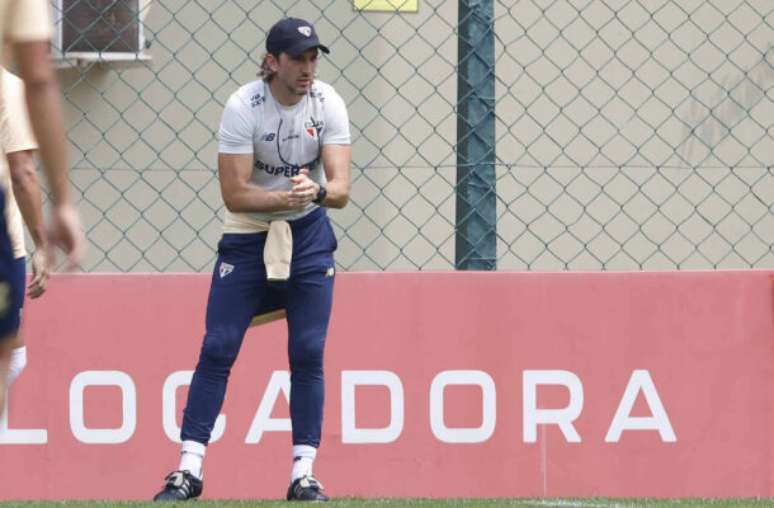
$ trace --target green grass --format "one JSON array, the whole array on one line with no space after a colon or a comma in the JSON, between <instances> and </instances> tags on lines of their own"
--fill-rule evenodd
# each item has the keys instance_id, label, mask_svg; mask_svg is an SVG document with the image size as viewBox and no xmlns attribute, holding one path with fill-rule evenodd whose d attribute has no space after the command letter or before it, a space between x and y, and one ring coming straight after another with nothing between
<instances>
[{"instance_id":1,"label":"green grass","mask_svg":"<svg viewBox=\"0 0 774 508\"><path fill-rule=\"evenodd\" d=\"M733 508L774 506L774 499L684 499L672 500L650 499L473 499L451 499L441 500L419 499L339 499L326 504L330 508L495 508L504 507L525 508L622 508L643 506L648 508L667 507L702 507ZM133 508L138 507L159 508L158 504L147 502L64 501L62 502L0 502L0 508ZM242 501L196 501L192 503L172 503L164 506L187 506L191 508L245 508L249 507L264 508L298 506L284 501Z\"/></svg>"}]
</instances>

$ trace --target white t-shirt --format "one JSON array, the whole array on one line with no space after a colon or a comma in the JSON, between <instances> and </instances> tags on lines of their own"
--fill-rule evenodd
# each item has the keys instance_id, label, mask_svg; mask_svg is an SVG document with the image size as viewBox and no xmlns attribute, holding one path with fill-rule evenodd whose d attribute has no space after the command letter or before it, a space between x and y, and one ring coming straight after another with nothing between
<instances>
[{"instance_id":1,"label":"white t-shirt","mask_svg":"<svg viewBox=\"0 0 774 508\"><path fill-rule=\"evenodd\" d=\"M219 152L226 154L253 154L253 168L251 182L269 191L289 191L292 186L289 178L298 174L299 170L305 167L310 170L310 178L319 184L326 184L325 172L320 160L320 151L323 144L347 145L351 143L348 114L344 102L331 85L315 80L310 90L296 105L289 107L281 105L272 96L269 84L260 79L241 87L231 96L226 105L219 129ZM251 232L256 230L251 224L251 218L262 221L298 219L313 211L318 206L312 203L300 211L286 211L242 214L226 211L224 232Z\"/></svg>"},{"instance_id":2,"label":"white t-shirt","mask_svg":"<svg viewBox=\"0 0 774 508\"><path fill-rule=\"evenodd\" d=\"M0 0L0 41L18 41L16 42L47 40L51 37L53 28L50 20L48 8L49 0ZM3 47L0 43L0 53Z\"/></svg>"}]
</instances>

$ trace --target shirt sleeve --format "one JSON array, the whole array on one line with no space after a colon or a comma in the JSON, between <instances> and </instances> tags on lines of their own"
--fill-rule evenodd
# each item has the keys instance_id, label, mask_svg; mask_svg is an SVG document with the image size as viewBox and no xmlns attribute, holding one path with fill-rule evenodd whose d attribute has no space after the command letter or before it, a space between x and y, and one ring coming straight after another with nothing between
<instances>
[{"instance_id":1,"label":"shirt sleeve","mask_svg":"<svg viewBox=\"0 0 774 508\"><path fill-rule=\"evenodd\" d=\"M332 88L330 93L326 98L326 106L325 113L326 119L321 142L324 145L330 145L334 144L345 145L351 144L350 130L348 113L344 101Z\"/></svg>"},{"instance_id":2,"label":"shirt sleeve","mask_svg":"<svg viewBox=\"0 0 774 508\"><path fill-rule=\"evenodd\" d=\"M6 38L10 41L20 42L49 40L52 34L53 28L50 17L49 9L47 0L10 0L11 4L8 13L9 15L5 25L6 31Z\"/></svg>"},{"instance_id":3,"label":"shirt sleeve","mask_svg":"<svg viewBox=\"0 0 774 508\"><path fill-rule=\"evenodd\" d=\"M5 157L8 134L7 123L6 111L2 104L0 104L0 175L2 174L2 170L6 168L6 157Z\"/></svg>"},{"instance_id":4,"label":"shirt sleeve","mask_svg":"<svg viewBox=\"0 0 774 508\"><path fill-rule=\"evenodd\" d=\"M38 149L38 145L33 133L29 119L26 102L24 84L19 78L6 71L2 71L2 92L5 105L6 123L6 132L4 146L5 153Z\"/></svg>"},{"instance_id":5,"label":"shirt sleeve","mask_svg":"<svg viewBox=\"0 0 774 508\"><path fill-rule=\"evenodd\" d=\"M255 113L241 98L238 93L234 93L229 99L226 105L223 113L219 130L219 152L226 154L252 154L254 151L254 146L253 139L256 123Z\"/></svg>"}]
</instances>

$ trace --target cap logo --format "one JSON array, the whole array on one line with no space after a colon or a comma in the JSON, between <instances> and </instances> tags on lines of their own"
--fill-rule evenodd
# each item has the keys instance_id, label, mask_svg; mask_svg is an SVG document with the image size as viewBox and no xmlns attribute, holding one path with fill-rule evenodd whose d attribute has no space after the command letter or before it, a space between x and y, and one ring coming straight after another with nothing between
<instances>
[{"instance_id":1,"label":"cap logo","mask_svg":"<svg viewBox=\"0 0 774 508\"><path fill-rule=\"evenodd\" d=\"M300 26L302 27L298 27L298 31L303 35L307 37L311 37L312 31L311 27L307 26Z\"/></svg>"}]
</instances>

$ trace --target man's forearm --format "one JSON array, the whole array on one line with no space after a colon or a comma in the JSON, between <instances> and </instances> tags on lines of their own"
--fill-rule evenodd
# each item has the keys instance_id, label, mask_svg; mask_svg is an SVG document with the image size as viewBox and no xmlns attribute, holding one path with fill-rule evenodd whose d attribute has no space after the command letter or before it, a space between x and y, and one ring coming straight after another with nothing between
<instances>
[{"instance_id":1,"label":"man's forearm","mask_svg":"<svg viewBox=\"0 0 774 508\"><path fill-rule=\"evenodd\" d=\"M54 204L59 205L71 203L67 171L65 137L58 81L49 61L49 46L48 41L14 43L15 54L18 71L25 83L27 106L34 133L38 141L42 163Z\"/></svg>"},{"instance_id":2,"label":"man's forearm","mask_svg":"<svg viewBox=\"0 0 774 508\"><path fill-rule=\"evenodd\" d=\"M351 168L352 152L351 145L324 145L323 150L322 157L328 183L326 185L327 196L323 203L324 206L332 208L343 208L347 205L351 188Z\"/></svg>"},{"instance_id":3,"label":"man's forearm","mask_svg":"<svg viewBox=\"0 0 774 508\"><path fill-rule=\"evenodd\" d=\"M58 204L70 202L69 187L67 172L65 150L65 139L59 99L59 90L56 81L30 85L26 87L27 102L34 133L38 141L44 169L52 196L53 203Z\"/></svg>"},{"instance_id":4,"label":"man's forearm","mask_svg":"<svg viewBox=\"0 0 774 508\"><path fill-rule=\"evenodd\" d=\"M267 191L256 185L247 183L243 185L237 190L229 192L223 191L224 202L229 211L236 213L264 213L289 210L288 199L288 193Z\"/></svg>"},{"instance_id":5,"label":"man's forearm","mask_svg":"<svg viewBox=\"0 0 774 508\"><path fill-rule=\"evenodd\" d=\"M344 208L347 204L349 199L350 187L349 183L343 180L335 180L331 181L326 184L326 190L327 192L326 197L322 204L326 207L333 208Z\"/></svg>"},{"instance_id":6,"label":"man's forearm","mask_svg":"<svg viewBox=\"0 0 774 508\"><path fill-rule=\"evenodd\" d=\"M46 237L44 228L42 206L42 192L36 174L32 153L27 151L7 153L7 158L10 170L12 186L15 198L23 219L27 227L36 249L46 249Z\"/></svg>"}]
</instances>

